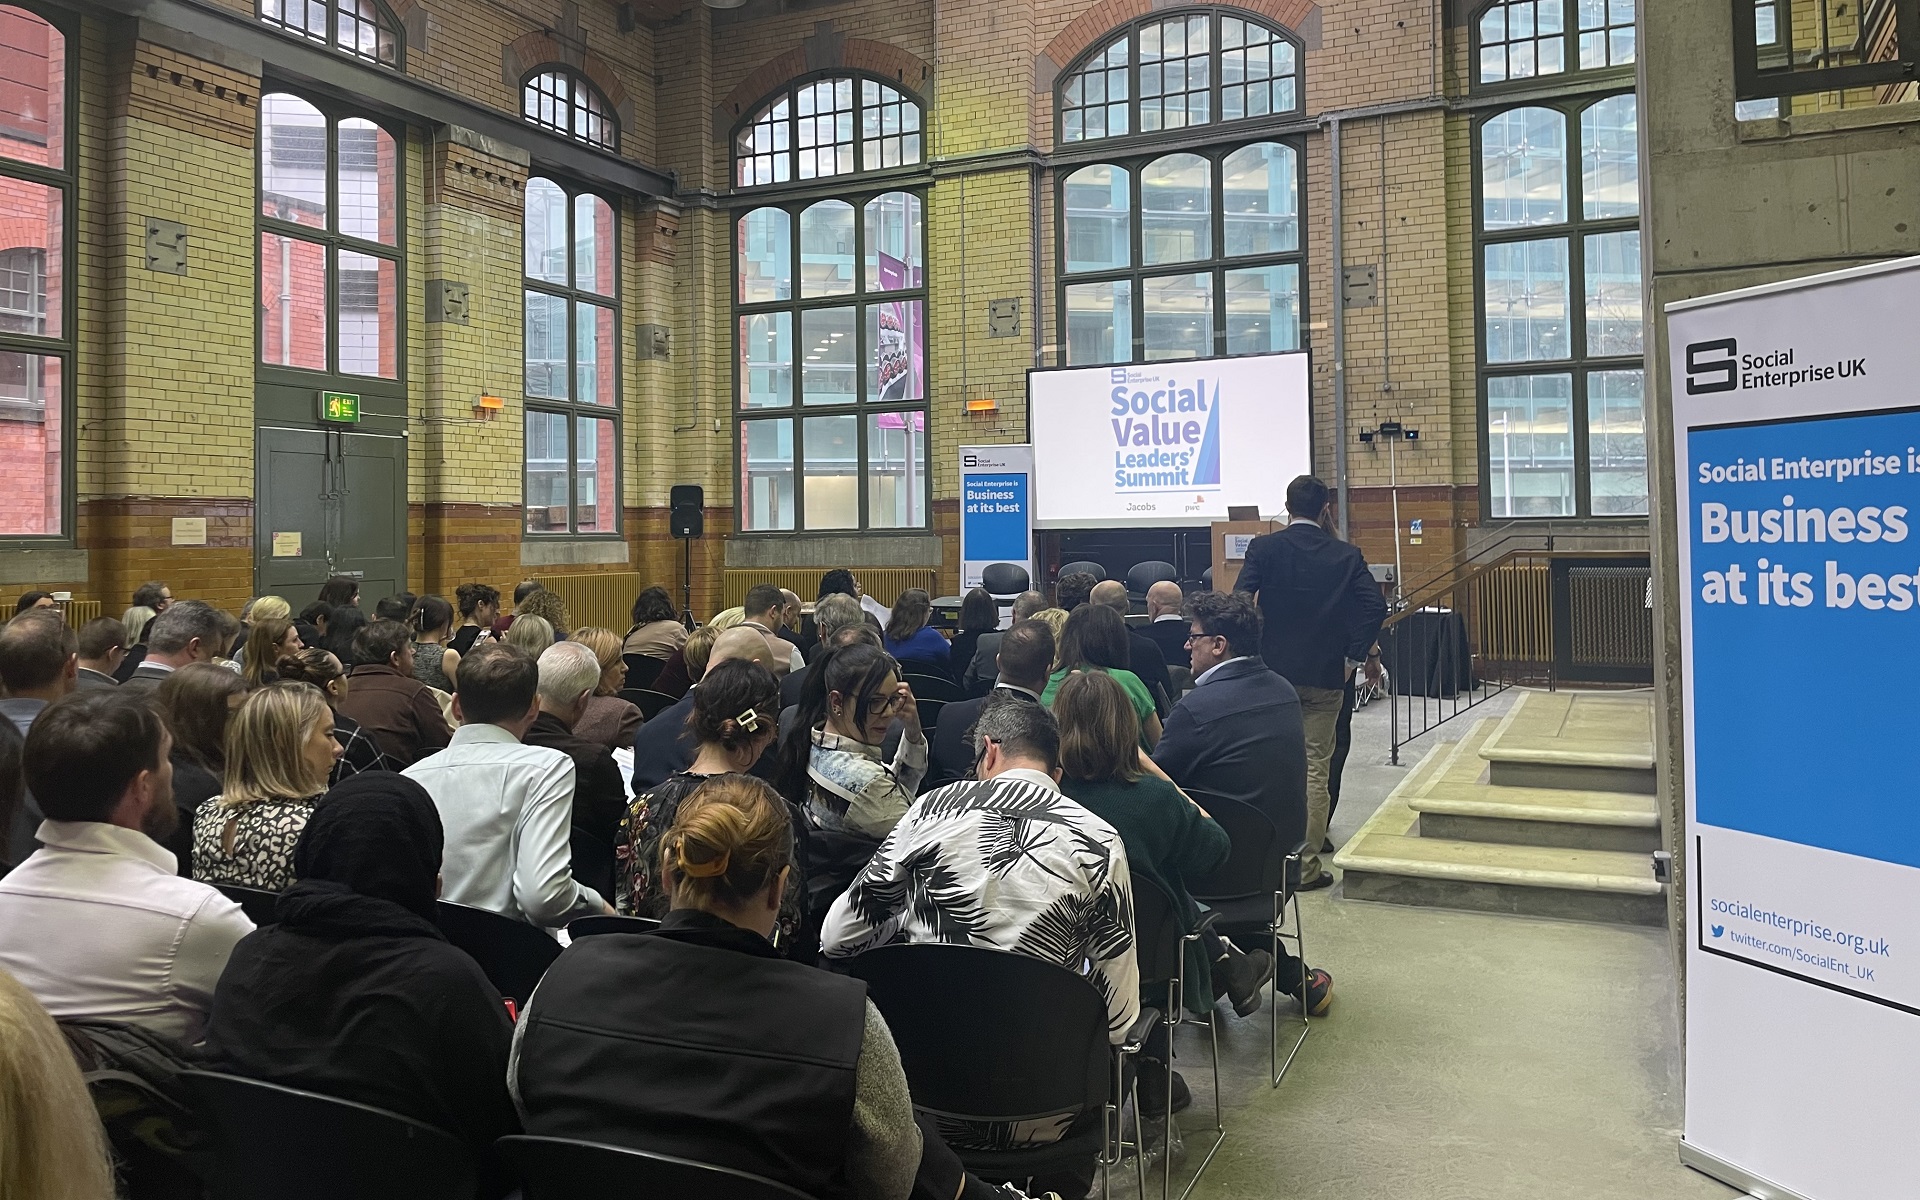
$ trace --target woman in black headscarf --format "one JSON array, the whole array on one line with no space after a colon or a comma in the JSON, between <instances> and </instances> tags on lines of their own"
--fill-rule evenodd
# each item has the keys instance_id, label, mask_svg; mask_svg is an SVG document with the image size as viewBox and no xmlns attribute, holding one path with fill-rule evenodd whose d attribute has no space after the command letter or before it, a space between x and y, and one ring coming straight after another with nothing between
<instances>
[{"instance_id":1,"label":"woman in black headscarf","mask_svg":"<svg viewBox=\"0 0 1920 1200\"><path fill-rule=\"evenodd\" d=\"M237 944L215 991L207 1048L218 1069L391 1110L447 1130L473 1147L488 1196L502 1194L510 1184L493 1157L492 1143L519 1128L504 1082L513 1025L498 993L473 960L447 942L433 921L443 846L443 828L430 796L418 783L394 772L373 772L348 778L324 795L295 845L293 886L278 898L275 924L263 926Z\"/></svg>"}]
</instances>

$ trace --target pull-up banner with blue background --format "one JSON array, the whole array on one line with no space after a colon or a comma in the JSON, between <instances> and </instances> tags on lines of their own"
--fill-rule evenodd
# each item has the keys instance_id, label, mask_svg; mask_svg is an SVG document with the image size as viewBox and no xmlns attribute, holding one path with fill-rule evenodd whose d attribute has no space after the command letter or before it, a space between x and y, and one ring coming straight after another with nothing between
<instances>
[{"instance_id":1,"label":"pull-up banner with blue background","mask_svg":"<svg viewBox=\"0 0 1920 1200\"><path fill-rule=\"evenodd\" d=\"M1033 447L1027 444L961 446L960 450L962 593L981 584L981 572L992 563L1005 562L1023 567L1032 579L1032 503Z\"/></svg>"},{"instance_id":2,"label":"pull-up banner with blue background","mask_svg":"<svg viewBox=\"0 0 1920 1200\"><path fill-rule=\"evenodd\" d=\"M1920 340L1911 335L1911 313L1920 310L1920 260L1907 260L1669 306L1676 483L1669 517L1678 531L1685 773L1687 805L1686 1161L1756 1194L1858 1200L1920 1194L1920 1143L1910 1132L1920 1052L1920 727L1913 688L1920 679Z\"/></svg>"}]
</instances>

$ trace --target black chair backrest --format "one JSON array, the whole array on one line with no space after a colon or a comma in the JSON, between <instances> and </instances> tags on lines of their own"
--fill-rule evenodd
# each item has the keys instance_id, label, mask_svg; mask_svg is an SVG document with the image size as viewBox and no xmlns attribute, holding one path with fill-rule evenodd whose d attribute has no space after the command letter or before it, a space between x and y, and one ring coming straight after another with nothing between
<instances>
[{"instance_id":1,"label":"black chair backrest","mask_svg":"<svg viewBox=\"0 0 1920 1200\"><path fill-rule=\"evenodd\" d=\"M632 653L623 655L623 660L627 668L624 687L637 690L650 688L657 678L665 664L664 660L652 656Z\"/></svg>"},{"instance_id":2,"label":"black chair backrest","mask_svg":"<svg viewBox=\"0 0 1920 1200\"><path fill-rule=\"evenodd\" d=\"M1097 581L1104 581L1107 577L1105 568L1099 563L1082 560L1062 565L1056 578L1078 573L1092 574Z\"/></svg>"},{"instance_id":3,"label":"black chair backrest","mask_svg":"<svg viewBox=\"0 0 1920 1200\"><path fill-rule=\"evenodd\" d=\"M228 1075L192 1070L181 1075L198 1099L214 1133L215 1153L211 1197L219 1200L472 1200L475 1184L474 1164L466 1146L448 1133L400 1114L319 1094Z\"/></svg>"},{"instance_id":4,"label":"black chair backrest","mask_svg":"<svg viewBox=\"0 0 1920 1200\"><path fill-rule=\"evenodd\" d=\"M568 924L566 928L570 939L575 940L588 936L618 933L646 933L657 929L660 923L657 919L629 916L603 914L578 918Z\"/></svg>"},{"instance_id":5,"label":"black chair backrest","mask_svg":"<svg viewBox=\"0 0 1920 1200\"><path fill-rule=\"evenodd\" d=\"M916 1107L957 1117L1001 1120L1094 1109L1106 1103L1111 1072L1106 1005L1090 982L1063 967L1024 955L971 946L916 944L879 947L846 961L847 972L868 983L869 997L884 1016L900 1054Z\"/></svg>"},{"instance_id":6,"label":"black chair backrest","mask_svg":"<svg viewBox=\"0 0 1920 1200\"><path fill-rule=\"evenodd\" d=\"M1010 597L1030 589L1030 576L1025 567L1011 563L992 563L982 570L980 586L996 597Z\"/></svg>"},{"instance_id":7,"label":"black chair backrest","mask_svg":"<svg viewBox=\"0 0 1920 1200\"><path fill-rule=\"evenodd\" d=\"M1282 846L1279 833L1266 813L1242 801L1187 788L1188 793L1228 834L1232 843L1228 861L1208 876L1187 881L1190 893L1198 900L1239 898L1279 891L1284 878L1287 849Z\"/></svg>"},{"instance_id":8,"label":"black chair backrest","mask_svg":"<svg viewBox=\"0 0 1920 1200\"><path fill-rule=\"evenodd\" d=\"M254 888L228 884L216 884L217 890L240 906L247 917L257 925L271 924L277 920L275 912L278 897L277 893Z\"/></svg>"},{"instance_id":9,"label":"black chair backrest","mask_svg":"<svg viewBox=\"0 0 1920 1200\"><path fill-rule=\"evenodd\" d=\"M515 1135L502 1138L495 1145L522 1177L524 1200L599 1200L618 1197L645 1200L809 1200L807 1194L778 1182L737 1170L641 1150L569 1139Z\"/></svg>"},{"instance_id":10,"label":"black chair backrest","mask_svg":"<svg viewBox=\"0 0 1920 1200\"><path fill-rule=\"evenodd\" d=\"M949 701L916 697L918 713L923 731L931 731L936 728L942 711Z\"/></svg>"},{"instance_id":11,"label":"black chair backrest","mask_svg":"<svg viewBox=\"0 0 1920 1200\"><path fill-rule=\"evenodd\" d=\"M1143 875L1135 875L1132 880L1136 953L1140 981L1143 986L1168 983L1175 978L1184 949L1182 923L1175 898L1158 882Z\"/></svg>"},{"instance_id":12,"label":"black chair backrest","mask_svg":"<svg viewBox=\"0 0 1920 1200\"><path fill-rule=\"evenodd\" d=\"M511 998L523 1009L543 974L562 951L557 941L546 932L527 923L479 908L439 900L435 906L436 925L452 944L472 956L502 995Z\"/></svg>"},{"instance_id":13,"label":"black chair backrest","mask_svg":"<svg viewBox=\"0 0 1920 1200\"><path fill-rule=\"evenodd\" d=\"M1135 595L1143 595L1155 583L1165 581L1178 581L1178 572L1172 564L1161 560L1148 560L1134 565L1127 573L1125 584L1129 593Z\"/></svg>"},{"instance_id":14,"label":"black chair backrest","mask_svg":"<svg viewBox=\"0 0 1920 1200\"><path fill-rule=\"evenodd\" d=\"M661 712L677 703L676 698L647 688L626 687L620 690L617 695L638 707L644 720L651 720Z\"/></svg>"},{"instance_id":15,"label":"black chair backrest","mask_svg":"<svg viewBox=\"0 0 1920 1200\"><path fill-rule=\"evenodd\" d=\"M911 672L904 672L901 680L910 685L917 699L927 699L950 702L966 698L963 690L950 680L939 677Z\"/></svg>"},{"instance_id":16,"label":"black chair backrest","mask_svg":"<svg viewBox=\"0 0 1920 1200\"><path fill-rule=\"evenodd\" d=\"M1201 581L1205 590L1213 590L1213 583L1214 575L1213 568L1210 566L1202 571Z\"/></svg>"}]
</instances>

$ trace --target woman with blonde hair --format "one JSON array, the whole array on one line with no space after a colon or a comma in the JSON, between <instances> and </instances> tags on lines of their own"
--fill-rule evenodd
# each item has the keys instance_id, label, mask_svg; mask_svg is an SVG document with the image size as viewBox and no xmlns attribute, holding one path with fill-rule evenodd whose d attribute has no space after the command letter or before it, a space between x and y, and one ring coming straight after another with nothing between
<instances>
[{"instance_id":1,"label":"woman with blonde hair","mask_svg":"<svg viewBox=\"0 0 1920 1200\"><path fill-rule=\"evenodd\" d=\"M594 654L601 668L600 680L583 716L576 723L573 731L578 737L617 749L632 747L635 735L643 720L638 707L616 695L624 683L627 672L621 637L609 628L589 626L576 630L571 640L587 646Z\"/></svg>"},{"instance_id":2,"label":"woman with blonde hair","mask_svg":"<svg viewBox=\"0 0 1920 1200\"><path fill-rule=\"evenodd\" d=\"M256 615L247 637L242 657L242 673L249 686L260 687L277 679L276 665L281 657L298 653L305 645L292 621L284 616L262 618Z\"/></svg>"},{"instance_id":3,"label":"woman with blonde hair","mask_svg":"<svg viewBox=\"0 0 1920 1200\"><path fill-rule=\"evenodd\" d=\"M343 751L334 736L332 712L322 691L306 683L274 683L249 695L229 724L223 792L201 805L194 822L194 877L203 882L244 886L278 892L293 882L293 848Z\"/></svg>"},{"instance_id":4,"label":"woman with blonde hair","mask_svg":"<svg viewBox=\"0 0 1920 1200\"><path fill-rule=\"evenodd\" d=\"M126 609L121 619L125 635L125 655L119 668L115 671L114 676L121 684L129 679L139 664L146 657L148 650L145 639L146 632L157 615L156 610L146 605L136 605Z\"/></svg>"},{"instance_id":5,"label":"woman with blonde hair","mask_svg":"<svg viewBox=\"0 0 1920 1200\"><path fill-rule=\"evenodd\" d=\"M285 598L272 595L260 596L252 601L249 611L249 620L254 623L268 620L283 619L291 619L292 613L289 602Z\"/></svg>"},{"instance_id":6,"label":"woman with blonde hair","mask_svg":"<svg viewBox=\"0 0 1920 1200\"><path fill-rule=\"evenodd\" d=\"M10 1200L114 1200L115 1191L106 1135L72 1053L54 1020L29 992L4 970L0 970L0 1195Z\"/></svg>"},{"instance_id":7,"label":"woman with blonde hair","mask_svg":"<svg viewBox=\"0 0 1920 1200\"><path fill-rule=\"evenodd\" d=\"M538 615L521 613L515 615L512 625L503 639L508 644L515 645L537 658L544 650L555 643L554 628L548 620Z\"/></svg>"}]
</instances>

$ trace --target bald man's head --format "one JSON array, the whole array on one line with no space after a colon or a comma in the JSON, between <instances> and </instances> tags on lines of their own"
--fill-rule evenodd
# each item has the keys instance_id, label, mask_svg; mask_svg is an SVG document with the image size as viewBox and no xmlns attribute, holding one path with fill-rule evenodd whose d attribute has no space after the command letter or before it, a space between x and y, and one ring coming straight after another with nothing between
<instances>
[{"instance_id":1,"label":"bald man's head","mask_svg":"<svg viewBox=\"0 0 1920 1200\"><path fill-rule=\"evenodd\" d=\"M1153 583L1146 595L1148 614L1151 620L1167 614L1180 615L1183 601L1183 594L1178 584L1169 580Z\"/></svg>"},{"instance_id":2,"label":"bald man's head","mask_svg":"<svg viewBox=\"0 0 1920 1200\"><path fill-rule=\"evenodd\" d=\"M1089 595L1090 602L1095 604L1114 609L1124 618L1128 611L1129 605L1128 593L1125 585L1121 582L1109 580L1096 584Z\"/></svg>"},{"instance_id":3,"label":"bald man's head","mask_svg":"<svg viewBox=\"0 0 1920 1200\"><path fill-rule=\"evenodd\" d=\"M707 669L710 670L721 662L736 659L746 659L758 662L770 671L783 670L786 664L784 659L777 662L766 635L754 628L738 625L723 631L716 639L708 659Z\"/></svg>"}]
</instances>

